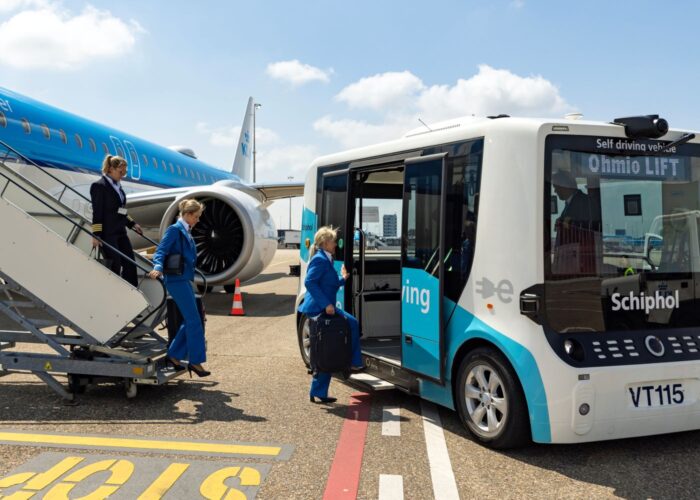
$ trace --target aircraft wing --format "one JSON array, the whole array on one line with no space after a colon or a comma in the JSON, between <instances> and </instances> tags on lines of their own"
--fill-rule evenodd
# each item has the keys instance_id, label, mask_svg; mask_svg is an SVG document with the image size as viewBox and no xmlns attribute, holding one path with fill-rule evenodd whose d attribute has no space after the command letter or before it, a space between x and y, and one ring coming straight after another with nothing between
<instances>
[{"instance_id":1,"label":"aircraft wing","mask_svg":"<svg viewBox=\"0 0 700 500\"><path fill-rule=\"evenodd\" d=\"M258 183L249 185L249 187L258 190L262 195L266 201L273 201L279 199L302 196L304 192L304 183L268 183L264 184Z\"/></svg>"}]
</instances>

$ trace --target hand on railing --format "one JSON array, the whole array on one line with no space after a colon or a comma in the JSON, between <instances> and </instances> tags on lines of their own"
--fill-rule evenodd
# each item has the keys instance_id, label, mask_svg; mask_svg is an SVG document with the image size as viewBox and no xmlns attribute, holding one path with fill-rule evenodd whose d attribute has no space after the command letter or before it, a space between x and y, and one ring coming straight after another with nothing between
<instances>
[{"instance_id":1,"label":"hand on railing","mask_svg":"<svg viewBox=\"0 0 700 500\"><path fill-rule=\"evenodd\" d=\"M163 276L163 273L154 269L148 273L149 278L153 279L157 279Z\"/></svg>"},{"instance_id":2,"label":"hand on railing","mask_svg":"<svg viewBox=\"0 0 700 500\"><path fill-rule=\"evenodd\" d=\"M140 225L138 223L133 226L133 230L140 235L143 236L143 231Z\"/></svg>"},{"instance_id":3,"label":"hand on railing","mask_svg":"<svg viewBox=\"0 0 700 500\"><path fill-rule=\"evenodd\" d=\"M92 247L95 248L100 247L102 246L102 242L96 238L93 238L92 241Z\"/></svg>"}]
</instances>

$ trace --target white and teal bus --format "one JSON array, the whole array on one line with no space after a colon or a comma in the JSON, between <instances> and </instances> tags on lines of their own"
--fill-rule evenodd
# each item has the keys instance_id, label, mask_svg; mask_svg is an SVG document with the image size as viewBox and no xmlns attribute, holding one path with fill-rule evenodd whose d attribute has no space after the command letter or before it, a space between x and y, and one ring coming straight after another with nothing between
<instances>
[{"instance_id":1,"label":"white and teal bus","mask_svg":"<svg viewBox=\"0 0 700 500\"><path fill-rule=\"evenodd\" d=\"M669 130L666 121L654 115L618 119L611 123L566 119L521 119L502 115L488 118L467 118L414 132L398 140L319 158L312 164L305 185L301 256L301 283L296 307L304 300L304 277L314 232L324 224L340 228L335 266L345 265L352 277L337 296L337 306L357 316L362 328L362 350L369 377L457 411L464 425L482 442L501 449L529 442L568 443L622 438L700 429L700 268L700 144L691 133ZM308 364L308 319L298 313L298 333L301 355Z\"/></svg>"}]
</instances>

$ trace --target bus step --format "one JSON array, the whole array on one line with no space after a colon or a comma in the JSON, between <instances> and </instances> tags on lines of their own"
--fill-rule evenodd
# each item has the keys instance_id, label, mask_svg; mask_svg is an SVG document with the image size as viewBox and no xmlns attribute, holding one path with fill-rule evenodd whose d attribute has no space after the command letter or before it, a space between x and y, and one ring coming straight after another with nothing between
<instances>
[{"instance_id":1,"label":"bus step","mask_svg":"<svg viewBox=\"0 0 700 500\"><path fill-rule=\"evenodd\" d=\"M367 373L358 373L350 375L350 380L361 384L369 386L372 390L376 391L385 390L390 390L395 388L395 385L391 383L376 377Z\"/></svg>"}]
</instances>

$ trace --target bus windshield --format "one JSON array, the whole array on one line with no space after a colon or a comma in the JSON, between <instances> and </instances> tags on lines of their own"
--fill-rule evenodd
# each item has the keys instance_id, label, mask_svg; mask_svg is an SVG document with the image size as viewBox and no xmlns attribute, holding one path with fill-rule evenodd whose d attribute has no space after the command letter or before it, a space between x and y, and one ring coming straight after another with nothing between
<instances>
[{"instance_id":1,"label":"bus windshield","mask_svg":"<svg viewBox=\"0 0 700 500\"><path fill-rule=\"evenodd\" d=\"M700 149L698 145L686 144L661 153L665 142L646 140L634 140L604 137L558 135L547 137L545 152L545 218L544 222L545 312L547 326L561 333L680 328L700 326L700 308L696 302L700 299Z\"/></svg>"}]
</instances>

